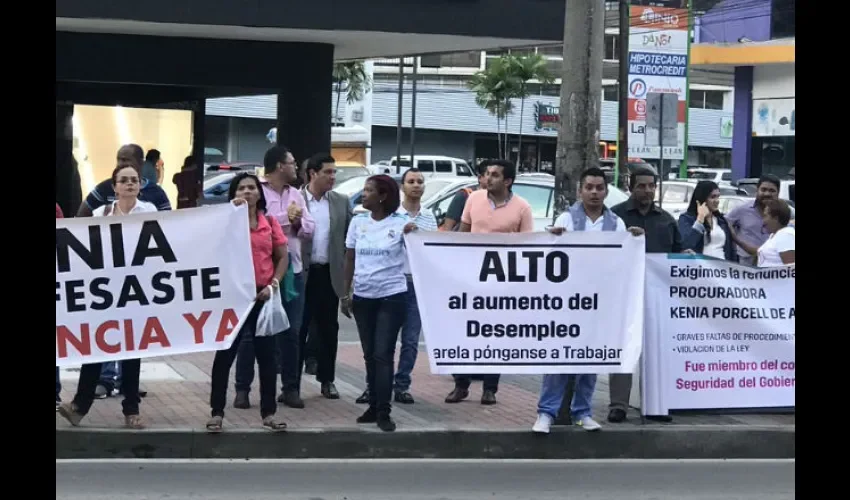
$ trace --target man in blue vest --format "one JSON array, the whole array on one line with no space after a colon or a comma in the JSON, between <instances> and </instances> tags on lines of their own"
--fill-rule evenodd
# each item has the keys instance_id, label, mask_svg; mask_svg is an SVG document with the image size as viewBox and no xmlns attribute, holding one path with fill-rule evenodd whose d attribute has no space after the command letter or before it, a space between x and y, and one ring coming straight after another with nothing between
<instances>
[{"instance_id":1,"label":"man in blue vest","mask_svg":"<svg viewBox=\"0 0 850 500\"><path fill-rule=\"evenodd\" d=\"M558 217L553 226L547 229L552 233L558 235L572 231L627 231L624 221L604 206L604 200L608 193L608 186L604 171L597 167L592 167L582 172L579 182L579 201ZM570 407L571 421L586 431L597 431L602 427L592 417L592 399L595 389L597 374L570 375L566 374L548 374L544 376L538 403L538 417L532 429L536 433L548 433L560 409L568 381L571 376L576 376L575 392ZM641 228L631 227L627 229L636 237L644 233Z\"/></svg>"}]
</instances>

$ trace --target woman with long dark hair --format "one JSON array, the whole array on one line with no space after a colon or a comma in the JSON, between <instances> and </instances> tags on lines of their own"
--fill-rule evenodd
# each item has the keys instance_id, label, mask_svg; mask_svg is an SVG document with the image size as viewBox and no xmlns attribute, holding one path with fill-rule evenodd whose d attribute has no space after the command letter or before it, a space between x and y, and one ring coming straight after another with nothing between
<instances>
[{"instance_id":1,"label":"woman with long dark hair","mask_svg":"<svg viewBox=\"0 0 850 500\"><path fill-rule=\"evenodd\" d=\"M287 240L277 220L265 215L266 201L259 179L253 174L245 172L235 176L229 188L228 199L237 206L247 203L251 245L257 293L254 305L229 349L216 351L212 369L210 402L211 408L211 418L206 425L207 431L213 433L221 432L226 402L229 375L242 339L251 337L259 369L261 403L260 407L263 427L273 431L286 430L286 424L274 418L277 408L276 395L277 356L275 335L281 332L257 332L257 322L260 311L267 301L271 299L274 289L278 288L288 266Z\"/></svg>"},{"instance_id":2,"label":"woman with long dark hair","mask_svg":"<svg viewBox=\"0 0 850 500\"><path fill-rule=\"evenodd\" d=\"M729 225L724 216L718 209L720 192L717 184L712 181L700 181L696 185L686 212L681 214L678 221L678 225L682 238L683 249L689 249L697 253L734 262L738 261L737 254Z\"/></svg>"},{"instance_id":3,"label":"woman with long dark hair","mask_svg":"<svg viewBox=\"0 0 850 500\"><path fill-rule=\"evenodd\" d=\"M377 175L368 178L363 188L362 207L370 212L355 216L350 223L346 239L346 255L344 263L344 295L340 300L341 312L348 317L354 314L364 356L369 394L369 408L357 419L357 423L376 423L381 430L388 432L395 431L396 425L390 417L395 344L406 316L408 287L405 272L405 251L403 234L415 228L415 224L397 212L400 205L399 185L388 175Z\"/></svg>"}]
</instances>

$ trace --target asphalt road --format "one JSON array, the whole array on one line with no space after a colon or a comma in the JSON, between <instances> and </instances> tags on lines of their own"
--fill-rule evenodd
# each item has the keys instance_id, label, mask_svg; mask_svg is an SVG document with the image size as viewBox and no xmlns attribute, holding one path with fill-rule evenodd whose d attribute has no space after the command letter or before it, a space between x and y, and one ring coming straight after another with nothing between
<instances>
[{"instance_id":1,"label":"asphalt road","mask_svg":"<svg viewBox=\"0 0 850 500\"><path fill-rule=\"evenodd\" d=\"M56 461L56 500L203 499L208 500L467 500L479 499L498 500L609 500L793 500L795 492L795 461L683 461L661 460L607 461L448 461L413 460L401 461L377 460L350 461L304 460L223 461Z\"/></svg>"}]
</instances>

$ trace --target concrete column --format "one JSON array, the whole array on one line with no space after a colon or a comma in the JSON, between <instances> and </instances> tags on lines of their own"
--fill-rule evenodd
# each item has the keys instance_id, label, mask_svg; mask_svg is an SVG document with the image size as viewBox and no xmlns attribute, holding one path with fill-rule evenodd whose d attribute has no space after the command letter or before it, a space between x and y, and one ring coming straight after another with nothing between
<instances>
[{"instance_id":1,"label":"concrete column","mask_svg":"<svg viewBox=\"0 0 850 500\"><path fill-rule=\"evenodd\" d=\"M732 154L732 179L738 179L748 177L751 171L752 121L753 100L752 96L754 67L750 66L735 67L734 78L734 98Z\"/></svg>"},{"instance_id":2,"label":"concrete column","mask_svg":"<svg viewBox=\"0 0 850 500\"><path fill-rule=\"evenodd\" d=\"M320 55L305 61L308 67L300 66L297 75L293 74L285 81L278 96L277 117L277 142L289 148L298 163L317 153L330 153L331 145L331 124L332 106L331 99L333 60L333 46L328 46Z\"/></svg>"}]
</instances>

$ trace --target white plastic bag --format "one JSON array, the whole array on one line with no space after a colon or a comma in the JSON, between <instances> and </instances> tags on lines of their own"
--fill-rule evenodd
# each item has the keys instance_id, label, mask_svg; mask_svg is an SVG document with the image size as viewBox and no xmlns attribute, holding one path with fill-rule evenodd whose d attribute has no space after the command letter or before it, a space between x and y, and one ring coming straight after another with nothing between
<instances>
[{"instance_id":1,"label":"white plastic bag","mask_svg":"<svg viewBox=\"0 0 850 500\"><path fill-rule=\"evenodd\" d=\"M255 335L261 337L270 336L284 332L290 328L290 324L281 299L280 287L273 289L270 299L266 301L260 310L257 321Z\"/></svg>"}]
</instances>

